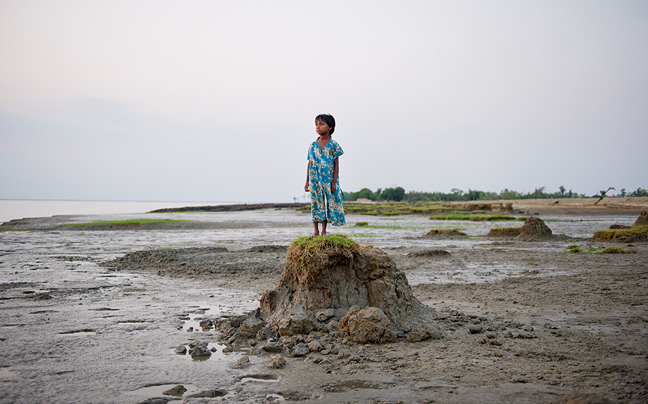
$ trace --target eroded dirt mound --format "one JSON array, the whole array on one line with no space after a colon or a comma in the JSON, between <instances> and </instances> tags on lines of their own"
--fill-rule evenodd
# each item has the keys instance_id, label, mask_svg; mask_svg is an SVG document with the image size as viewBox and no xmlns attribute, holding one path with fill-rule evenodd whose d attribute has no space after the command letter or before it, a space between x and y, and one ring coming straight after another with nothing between
<instances>
[{"instance_id":1,"label":"eroded dirt mound","mask_svg":"<svg viewBox=\"0 0 648 404\"><path fill-rule=\"evenodd\" d=\"M631 226L633 227L646 226L648 225L648 211L642 211L640 215L633 225Z\"/></svg>"},{"instance_id":2,"label":"eroded dirt mound","mask_svg":"<svg viewBox=\"0 0 648 404\"><path fill-rule=\"evenodd\" d=\"M449 239L458 238L462 238L467 237L466 233L459 231L455 229L433 229L424 235L424 237L439 238L451 238Z\"/></svg>"},{"instance_id":3,"label":"eroded dirt mound","mask_svg":"<svg viewBox=\"0 0 648 404\"><path fill-rule=\"evenodd\" d=\"M511 237L511 238L519 236L522 228L512 227L497 227L489 230L488 237Z\"/></svg>"},{"instance_id":4,"label":"eroded dirt mound","mask_svg":"<svg viewBox=\"0 0 648 404\"><path fill-rule=\"evenodd\" d=\"M520 229L520 234L516 238L517 240L526 241L541 241L552 240L556 238L553 234L551 230L544 222L544 221L536 217L530 216L532 217L528 217L523 225Z\"/></svg>"},{"instance_id":5,"label":"eroded dirt mound","mask_svg":"<svg viewBox=\"0 0 648 404\"><path fill-rule=\"evenodd\" d=\"M394 341L397 335L409 332L414 328L433 327L434 311L421 303L415 298L404 274L396 269L396 265L388 254L371 246L360 246L344 236L330 236L312 239L306 238L297 239L289 248L285 268L277 288L266 292L261 299L261 317L284 335L302 334L327 328L327 324L340 322L340 328L348 333L350 339L359 342L371 342L380 343Z\"/></svg>"}]
</instances>

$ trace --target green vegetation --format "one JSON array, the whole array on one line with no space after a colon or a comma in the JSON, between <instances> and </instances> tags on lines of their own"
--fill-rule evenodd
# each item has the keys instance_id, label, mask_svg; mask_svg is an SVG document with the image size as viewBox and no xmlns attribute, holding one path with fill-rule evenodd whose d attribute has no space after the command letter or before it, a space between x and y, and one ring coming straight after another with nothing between
<instances>
[{"instance_id":1,"label":"green vegetation","mask_svg":"<svg viewBox=\"0 0 648 404\"><path fill-rule=\"evenodd\" d=\"M617 246L610 246L601 251L601 253L608 254L619 254L632 252L629 250L627 250Z\"/></svg>"},{"instance_id":2,"label":"green vegetation","mask_svg":"<svg viewBox=\"0 0 648 404\"><path fill-rule=\"evenodd\" d=\"M66 226L110 226L114 225L121 226L125 226L146 224L165 223L169 223L184 222L187 220L163 219L143 219L138 219L119 220L113 221L101 221L82 223L73 223L63 224Z\"/></svg>"},{"instance_id":3,"label":"green vegetation","mask_svg":"<svg viewBox=\"0 0 648 404\"><path fill-rule=\"evenodd\" d=\"M321 236L315 237L301 237L294 240L288 248L287 259L295 264L299 272L303 274L307 273L309 269L317 270L323 267L325 257L331 253L344 255L350 257L358 250L359 245L349 237L343 235L333 234L326 237Z\"/></svg>"},{"instance_id":4,"label":"green vegetation","mask_svg":"<svg viewBox=\"0 0 648 404\"><path fill-rule=\"evenodd\" d=\"M583 253L584 251L578 245L574 244L567 247L568 252L573 253Z\"/></svg>"},{"instance_id":5,"label":"green vegetation","mask_svg":"<svg viewBox=\"0 0 648 404\"><path fill-rule=\"evenodd\" d=\"M614 229L595 231L593 238L594 240L603 241L628 242L648 241L648 226L638 226L636 227L632 227L628 229Z\"/></svg>"},{"instance_id":6,"label":"green vegetation","mask_svg":"<svg viewBox=\"0 0 648 404\"><path fill-rule=\"evenodd\" d=\"M369 228L374 229L384 229L399 230L403 230L408 228L400 226L392 225L370 225L366 222L358 222L352 227L359 227L365 229Z\"/></svg>"},{"instance_id":7,"label":"green vegetation","mask_svg":"<svg viewBox=\"0 0 648 404\"><path fill-rule=\"evenodd\" d=\"M433 215L428 218L431 220L458 220L481 221L514 221L519 219L511 216L505 216L500 214L482 215L478 215L472 216L468 214L462 213L455 213L451 214L445 214Z\"/></svg>"},{"instance_id":8,"label":"green vegetation","mask_svg":"<svg viewBox=\"0 0 648 404\"><path fill-rule=\"evenodd\" d=\"M374 201L382 201L386 200L397 201L417 202L446 201L470 201L534 199L586 198L590 196L567 190L564 186L560 186L558 192L547 192L544 186L531 192L525 193L507 189L502 190L498 193L494 192L475 190L470 189L466 192L462 190L454 188L450 193L436 192L406 191L401 187L378 189L374 192L366 187L357 192L344 192L347 201L354 201L360 198L368 199ZM648 190L640 187L636 190L629 193L623 188L617 196L622 197L637 197L648 196ZM590 197L594 197L601 196L597 194Z\"/></svg>"}]
</instances>

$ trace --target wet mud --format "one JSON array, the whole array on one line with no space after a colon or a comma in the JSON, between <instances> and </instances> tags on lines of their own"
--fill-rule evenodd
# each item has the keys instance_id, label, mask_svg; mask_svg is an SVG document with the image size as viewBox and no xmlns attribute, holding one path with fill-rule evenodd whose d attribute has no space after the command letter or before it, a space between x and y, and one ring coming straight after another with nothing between
<instances>
[{"instance_id":1,"label":"wet mud","mask_svg":"<svg viewBox=\"0 0 648 404\"><path fill-rule=\"evenodd\" d=\"M388 253L407 277L416 298L439 313L444 338L370 346L309 335L294 344L331 345L331 349L294 354L290 351L262 352L253 345L235 346L223 339L223 330L205 325L257 309L262 292L276 287L284 265L288 243L310 231L307 215L287 209L214 214L170 213L160 217L211 223L193 228L124 230L60 230L57 226L68 221L119 220L123 216L42 218L20 221L20 231L0 232L0 402L102 403L181 402L427 403L550 403L573 392L594 393L619 403L648 402L648 243L622 244L629 254L601 254L612 243L591 242L590 235L613 224L630 225L637 219L635 213L601 211L588 215L548 214L546 224L565 239L538 242L486 237L490 229L503 223L432 222L418 216L387 218L348 215L347 222L368 221L375 227L333 229L363 244L372 244ZM454 240L421 237L433 228L456 228L472 237ZM280 355L286 362L280 369L268 369L268 362ZM585 253L569 254L567 246L577 243Z\"/></svg>"}]
</instances>

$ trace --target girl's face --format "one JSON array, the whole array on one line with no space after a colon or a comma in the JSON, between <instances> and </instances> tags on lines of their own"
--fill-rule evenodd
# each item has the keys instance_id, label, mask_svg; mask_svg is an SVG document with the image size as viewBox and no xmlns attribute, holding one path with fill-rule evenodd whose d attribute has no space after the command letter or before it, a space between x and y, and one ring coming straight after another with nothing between
<instances>
[{"instance_id":1,"label":"girl's face","mask_svg":"<svg viewBox=\"0 0 648 404\"><path fill-rule=\"evenodd\" d=\"M322 120L318 120L314 123L316 123L316 133L321 136L325 136L329 134L332 128Z\"/></svg>"}]
</instances>

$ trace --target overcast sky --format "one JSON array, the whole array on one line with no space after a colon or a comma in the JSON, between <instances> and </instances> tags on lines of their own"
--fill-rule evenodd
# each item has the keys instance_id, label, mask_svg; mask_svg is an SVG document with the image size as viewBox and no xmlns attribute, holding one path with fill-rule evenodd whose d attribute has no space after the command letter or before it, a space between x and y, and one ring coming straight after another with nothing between
<instances>
[{"instance_id":1,"label":"overcast sky","mask_svg":"<svg viewBox=\"0 0 648 404\"><path fill-rule=\"evenodd\" d=\"M0 199L43 199L282 202L304 197L307 147L316 137L313 119L319 113L332 113L338 122L334 137L346 152L340 159L340 180L343 191L401 186L407 190L450 192L452 188L501 192L504 188L527 192L543 186L554 193L561 186L590 195L610 186L632 190L648 185L648 1L632 1L431 1L136 1L0 0Z\"/></svg>"}]
</instances>

